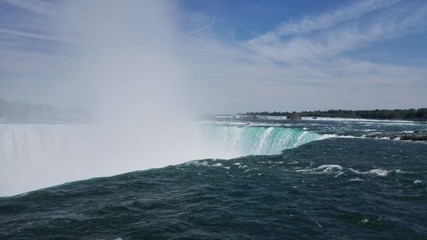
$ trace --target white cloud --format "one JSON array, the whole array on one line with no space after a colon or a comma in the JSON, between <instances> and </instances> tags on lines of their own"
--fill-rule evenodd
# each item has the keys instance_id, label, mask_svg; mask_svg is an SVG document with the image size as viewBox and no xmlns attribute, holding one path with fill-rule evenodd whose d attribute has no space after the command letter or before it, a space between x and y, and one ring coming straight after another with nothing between
<instances>
[{"instance_id":1,"label":"white cloud","mask_svg":"<svg viewBox=\"0 0 427 240\"><path fill-rule=\"evenodd\" d=\"M425 78L424 66L402 66L364 59L362 54L355 57L351 53L371 44L424 31L427 18L427 5L422 2L388 1L353 1L339 8L316 15L307 16L299 21L283 23L276 28L257 38L244 42L224 40L216 31L216 27L209 17L176 11L173 6L162 6L175 13L165 18L161 15L155 16L157 10L153 10L144 16L140 16L137 8L131 9L137 2L106 2L112 8L97 8L98 2L71 1L60 11L61 4L41 7L57 13L46 18L18 16L17 21L18 26L30 26L33 21L36 26L11 28L6 23L0 23L0 34L15 41L0 42L0 51L2 55L3 68L28 73L59 65L55 57L65 65L72 63L85 70L95 69L105 75L113 70L113 77L123 71L142 76L143 69L152 72L162 67L161 62L176 61L173 65L184 65L179 72L184 72L186 81L180 82L189 102L199 106L198 111L223 112L250 111L252 106L283 108L291 105L285 101L273 101L284 98L298 99L302 91L315 93L322 92L321 96L330 91L343 92L342 97L353 87L409 86L420 86ZM25 48L30 41L52 41L60 45L59 49L47 44L54 49L32 52ZM28 1L18 1L15 5L42 13ZM298 106L309 108L320 101L307 99L299 101ZM75 76L73 81L81 81L74 86L85 86L82 81L90 76ZM52 18L57 19L56 26L61 26L60 32L53 32ZM141 63L126 66L119 63L132 61ZM168 80L158 84L158 88L169 84ZM111 92L121 90L112 83ZM137 89L143 86L132 85L128 89ZM140 67L146 61L150 69ZM182 22L189 25L183 26L173 25ZM159 39L170 39L160 43ZM146 49L147 44L154 47ZM75 59L84 59L80 63ZM89 84L84 88L94 87ZM7 63L9 59L15 64ZM87 90L77 90L82 93ZM138 20L138 24L131 23ZM145 55L140 57L137 53Z\"/></svg>"},{"instance_id":2,"label":"white cloud","mask_svg":"<svg viewBox=\"0 0 427 240\"><path fill-rule=\"evenodd\" d=\"M282 37L289 35L295 35L302 34L317 30L323 30L334 26L338 24L364 15L373 11L379 10L393 5L402 0L366 0L362 1L356 1L337 9L315 16L305 16L302 20L295 22L294 21L283 23L273 31L270 31L258 37L251 40L251 42L261 42L265 43L278 41Z\"/></svg>"},{"instance_id":3,"label":"white cloud","mask_svg":"<svg viewBox=\"0 0 427 240\"><path fill-rule=\"evenodd\" d=\"M366 46L415 33L424 32L427 20L426 3L417 4L380 1L355 2L360 5L355 12L346 13L351 10L348 6L330 13L311 17L311 21L303 20L295 30L272 31L277 37L264 41L257 38L244 42L229 42L215 38L215 35L208 35L204 38L199 36L195 41L190 43L193 53L190 58L194 70L198 72L200 89L207 88L201 91L199 98L205 100L214 111L226 111L230 112L260 110L308 110L339 107L344 108L368 108L421 107L422 103L427 101L427 97L419 93L420 89L426 89L427 66L422 63L413 66L393 64L384 62L365 59L360 56L356 57L352 53ZM368 12L373 14L366 18L358 18ZM397 95L403 96L400 103L394 99ZM357 99L363 94L364 100ZM201 37L205 41L198 41ZM286 34L286 38L280 38Z\"/></svg>"},{"instance_id":4,"label":"white cloud","mask_svg":"<svg viewBox=\"0 0 427 240\"><path fill-rule=\"evenodd\" d=\"M372 43L406 35L415 32L424 31L426 27L427 17L427 5L419 6L411 6L388 10L380 13L368 20L351 23L324 30L312 35L306 35L302 36L296 35L284 40L277 38L266 41L260 41L259 37L246 42L246 46L252 50L263 56L271 58L277 61L293 62L315 58L329 57L333 57L343 53L357 49L365 45Z\"/></svg>"}]
</instances>

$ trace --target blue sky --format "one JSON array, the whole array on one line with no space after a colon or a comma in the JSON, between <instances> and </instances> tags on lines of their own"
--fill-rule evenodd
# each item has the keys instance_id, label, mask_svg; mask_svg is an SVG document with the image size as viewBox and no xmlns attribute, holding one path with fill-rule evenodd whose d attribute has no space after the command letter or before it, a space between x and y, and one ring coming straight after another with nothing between
<instances>
[{"instance_id":1,"label":"blue sky","mask_svg":"<svg viewBox=\"0 0 427 240\"><path fill-rule=\"evenodd\" d=\"M159 107L166 107L177 99L199 112L291 111L296 110L401 108L427 107L427 0L303 1L292 0L234 1L216 0L146 1L49 1L0 0L0 97L11 99L21 98L36 101L70 104L84 104L93 100L89 97L100 90L92 86L107 85L111 87L103 94L109 96L121 90L123 96L132 96L136 88L153 95L149 99L160 100L162 94L176 95L174 100L167 101ZM128 76L134 80L109 81L106 85L102 69L106 68L114 72L111 76ZM157 63L148 69L151 77L145 78L144 62ZM121 61L106 61L107 56L124 56ZM93 68L80 63L96 64ZM163 89L154 93L149 89ZM130 62L136 59L141 65ZM136 84L132 81L147 81ZM92 78L100 79L93 83Z\"/></svg>"}]
</instances>

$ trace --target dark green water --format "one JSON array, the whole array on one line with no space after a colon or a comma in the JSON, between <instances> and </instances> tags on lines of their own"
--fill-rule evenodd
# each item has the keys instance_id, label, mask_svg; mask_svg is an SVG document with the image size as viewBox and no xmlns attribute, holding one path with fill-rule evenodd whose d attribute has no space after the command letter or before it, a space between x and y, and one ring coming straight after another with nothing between
<instances>
[{"instance_id":1,"label":"dark green water","mask_svg":"<svg viewBox=\"0 0 427 240\"><path fill-rule=\"evenodd\" d=\"M0 198L0 239L427 239L427 144L421 143L361 138L332 138L306 144L273 156L261 155L244 157L228 160L200 160L163 168L134 172L107 178L99 178L70 183L17 196Z\"/></svg>"}]
</instances>

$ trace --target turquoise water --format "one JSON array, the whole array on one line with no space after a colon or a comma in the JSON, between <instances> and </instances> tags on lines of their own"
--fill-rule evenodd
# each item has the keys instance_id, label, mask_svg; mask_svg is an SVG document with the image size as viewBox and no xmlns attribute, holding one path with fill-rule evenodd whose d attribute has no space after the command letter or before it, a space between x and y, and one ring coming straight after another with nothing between
<instances>
[{"instance_id":1,"label":"turquoise water","mask_svg":"<svg viewBox=\"0 0 427 240\"><path fill-rule=\"evenodd\" d=\"M208 139L208 145L210 148L214 148L212 155L216 155L223 156L227 158L248 155L265 155L280 154L283 150L288 149L295 148L306 143L327 138L330 136L326 135L323 135L312 132L294 128L275 126L265 126L229 125L205 124L200 126L200 132L204 139Z\"/></svg>"},{"instance_id":2,"label":"turquoise water","mask_svg":"<svg viewBox=\"0 0 427 240\"><path fill-rule=\"evenodd\" d=\"M205 136L209 136L218 148L237 148L239 153L247 156L225 160L217 159L196 160L163 168L132 172L107 178L99 178L69 183L16 196L0 198L0 239L427 239L427 144L423 142L413 142L383 139L378 139L378 135L424 131L427 125L401 122L374 122L310 121L287 125L280 124L272 126L262 122L240 125L218 123L202 127ZM279 142L290 148L282 152L277 146Z\"/></svg>"}]
</instances>

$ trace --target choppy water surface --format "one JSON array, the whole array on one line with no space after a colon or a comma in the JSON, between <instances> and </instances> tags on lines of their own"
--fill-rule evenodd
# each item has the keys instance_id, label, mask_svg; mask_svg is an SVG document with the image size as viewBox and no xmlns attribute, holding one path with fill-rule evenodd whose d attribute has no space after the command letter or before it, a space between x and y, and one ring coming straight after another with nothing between
<instances>
[{"instance_id":1,"label":"choppy water surface","mask_svg":"<svg viewBox=\"0 0 427 240\"><path fill-rule=\"evenodd\" d=\"M308 131L313 134L337 134L348 135L352 132L358 132L357 137L345 137L320 138L308 143L296 146L276 155L254 155L226 160L213 159L197 160L164 168L133 172L107 178L98 178L66 184L11 197L0 198L0 239L427 239L427 143L365 138L362 129L356 124L351 128L340 127L340 123L329 124L329 129L313 124L327 124L311 122L312 126L286 126L297 130L294 134L301 135L301 131ZM372 127L384 132L399 131L417 131L425 126L419 124L417 129L409 123L391 125L375 123ZM267 136L258 132L251 130L252 136ZM332 130L343 128L343 132Z\"/></svg>"}]
</instances>

